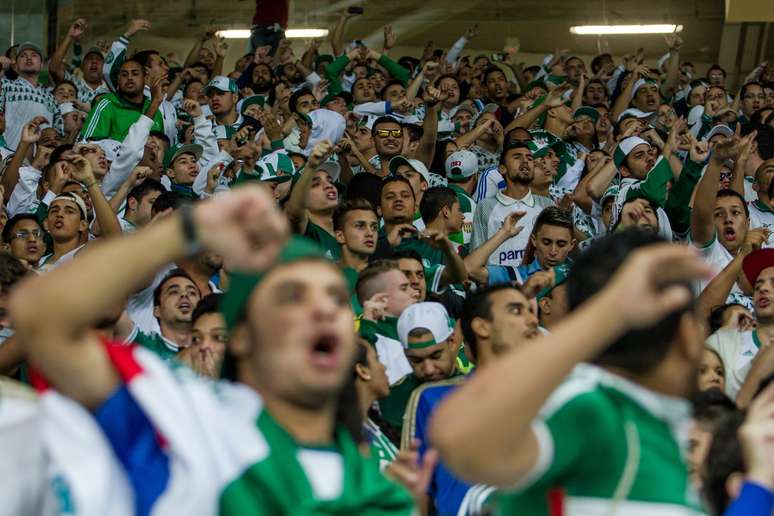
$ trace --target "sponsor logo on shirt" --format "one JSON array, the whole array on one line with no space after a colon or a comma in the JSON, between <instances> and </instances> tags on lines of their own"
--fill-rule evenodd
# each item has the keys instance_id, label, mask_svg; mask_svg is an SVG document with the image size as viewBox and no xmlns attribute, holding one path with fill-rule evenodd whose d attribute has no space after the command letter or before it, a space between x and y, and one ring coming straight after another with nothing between
<instances>
[{"instance_id":1,"label":"sponsor logo on shirt","mask_svg":"<svg viewBox=\"0 0 774 516\"><path fill-rule=\"evenodd\" d=\"M524 254L524 250L506 250L508 251L503 251L499 253L498 258L500 264L503 264L503 262L507 262L515 260L521 260Z\"/></svg>"}]
</instances>

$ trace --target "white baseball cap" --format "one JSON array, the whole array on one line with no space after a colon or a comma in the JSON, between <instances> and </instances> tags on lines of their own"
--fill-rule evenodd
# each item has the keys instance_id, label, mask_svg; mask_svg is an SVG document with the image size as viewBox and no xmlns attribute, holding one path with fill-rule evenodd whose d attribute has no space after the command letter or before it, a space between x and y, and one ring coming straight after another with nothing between
<instances>
[{"instance_id":1,"label":"white baseball cap","mask_svg":"<svg viewBox=\"0 0 774 516\"><path fill-rule=\"evenodd\" d=\"M451 154L447 159L445 163L445 169L448 179L455 180L464 180L472 176L478 172L479 165L477 155L471 151L465 150L460 150Z\"/></svg>"},{"instance_id":2,"label":"white baseball cap","mask_svg":"<svg viewBox=\"0 0 774 516\"><path fill-rule=\"evenodd\" d=\"M443 342L453 334L453 323L443 305L436 302L422 302L411 305L402 312L397 323L397 332L404 349L412 349L423 348ZM433 337L430 341L409 344L408 339L410 333L417 328L427 329Z\"/></svg>"},{"instance_id":3,"label":"white baseball cap","mask_svg":"<svg viewBox=\"0 0 774 516\"><path fill-rule=\"evenodd\" d=\"M333 182L337 182L341 172L341 168L338 163L331 161L327 161L322 163L315 168L315 171L320 170L327 172Z\"/></svg>"},{"instance_id":4,"label":"white baseball cap","mask_svg":"<svg viewBox=\"0 0 774 516\"><path fill-rule=\"evenodd\" d=\"M716 135L720 134L728 138L733 136L734 132L728 125L722 124L718 124L713 127L707 134L704 139L708 141Z\"/></svg>"},{"instance_id":5,"label":"white baseball cap","mask_svg":"<svg viewBox=\"0 0 774 516\"><path fill-rule=\"evenodd\" d=\"M633 136L624 139L619 143L614 152L614 156L613 156L616 167L620 167L625 161L629 154L636 147L643 144L650 146L650 143L639 137Z\"/></svg>"},{"instance_id":6,"label":"white baseball cap","mask_svg":"<svg viewBox=\"0 0 774 516\"><path fill-rule=\"evenodd\" d=\"M397 170L400 165L406 165L408 166L417 172L422 176L426 183L430 182L429 172L425 165L421 161L414 159L410 159L400 155L391 159L389 163L389 170L392 175L397 175Z\"/></svg>"}]
</instances>

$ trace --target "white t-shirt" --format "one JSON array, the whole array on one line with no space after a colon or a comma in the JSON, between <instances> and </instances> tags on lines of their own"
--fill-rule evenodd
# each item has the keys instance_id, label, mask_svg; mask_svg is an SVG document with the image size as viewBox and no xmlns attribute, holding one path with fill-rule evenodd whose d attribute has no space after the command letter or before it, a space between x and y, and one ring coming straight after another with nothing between
<instances>
[{"instance_id":1,"label":"white t-shirt","mask_svg":"<svg viewBox=\"0 0 774 516\"><path fill-rule=\"evenodd\" d=\"M501 228L506 217L515 211L525 211L525 215L518 223L525 228L518 235L509 239L498 247L489 259L489 263L496 265L507 265L515 267L521 265L524 251L527 246L535 220L543 209L552 205L551 200L545 197L533 195L530 190L522 199L513 199L500 191L494 197L486 199L477 204L474 215L471 248L477 248L490 238Z\"/></svg>"}]
</instances>

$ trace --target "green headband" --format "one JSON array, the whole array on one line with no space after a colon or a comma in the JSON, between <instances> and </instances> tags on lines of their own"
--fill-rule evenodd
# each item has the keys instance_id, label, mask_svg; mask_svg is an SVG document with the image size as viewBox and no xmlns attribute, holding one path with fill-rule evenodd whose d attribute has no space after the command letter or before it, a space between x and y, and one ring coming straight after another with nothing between
<instances>
[{"instance_id":1,"label":"green headband","mask_svg":"<svg viewBox=\"0 0 774 516\"><path fill-rule=\"evenodd\" d=\"M421 349L429 347L438 344L433 337L430 340L412 343L407 343L407 349Z\"/></svg>"},{"instance_id":2,"label":"green headband","mask_svg":"<svg viewBox=\"0 0 774 516\"><path fill-rule=\"evenodd\" d=\"M309 239L299 236L293 236L288 240L274 264L266 270L257 272L234 272L230 274L229 287L223 296L220 306L227 328L233 330L244 311L249 298L253 291L269 272L278 266L291 263L305 259L314 258L324 259L325 255L322 249Z\"/></svg>"}]
</instances>

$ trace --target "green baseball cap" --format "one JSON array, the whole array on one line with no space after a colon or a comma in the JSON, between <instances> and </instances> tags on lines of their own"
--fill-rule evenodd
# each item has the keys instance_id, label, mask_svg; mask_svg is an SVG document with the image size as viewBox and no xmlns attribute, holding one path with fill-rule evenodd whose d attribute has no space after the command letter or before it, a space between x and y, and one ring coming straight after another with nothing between
<instances>
[{"instance_id":1,"label":"green baseball cap","mask_svg":"<svg viewBox=\"0 0 774 516\"><path fill-rule=\"evenodd\" d=\"M266 270L258 272L234 272L230 274L229 287L222 298L220 307L227 329L233 330L243 313L253 291L269 272L278 266L306 259L314 258L325 259L324 251L315 243L307 238L295 235L288 240L274 264Z\"/></svg>"},{"instance_id":2,"label":"green baseball cap","mask_svg":"<svg viewBox=\"0 0 774 516\"><path fill-rule=\"evenodd\" d=\"M575 110L573 115L573 119L576 119L581 116L586 116L590 117L595 124L598 120L600 115L598 110L596 108L589 106L582 106Z\"/></svg>"},{"instance_id":3,"label":"green baseball cap","mask_svg":"<svg viewBox=\"0 0 774 516\"><path fill-rule=\"evenodd\" d=\"M206 86L204 89L204 94L208 95L211 90L215 89L224 92L230 92L236 94L238 93L238 89L236 83L232 80L227 77L223 76L215 76Z\"/></svg>"},{"instance_id":4,"label":"green baseball cap","mask_svg":"<svg viewBox=\"0 0 774 516\"><path fill-rule=\"evenodd\" d=\"M244 98L240 103L239 111L242 115L248 107L252 105L257 105L263 107L266 103L266 97L259 95L255 95Z\"/></svg>"},{"instance_id":5,"label":"green baseball cap","mask_svg":"<svg viewBox=\"0 0 774 516\"><path fill-rule=\"evenodd\" d=\"M196 144L182 144L176 146L170 147L165 154L163 162L164 168L170 168L177 158L184 154L190 154L194 155L197 161L200 159L203 153L203 146Z\"/></svg>"}]
</instances>

